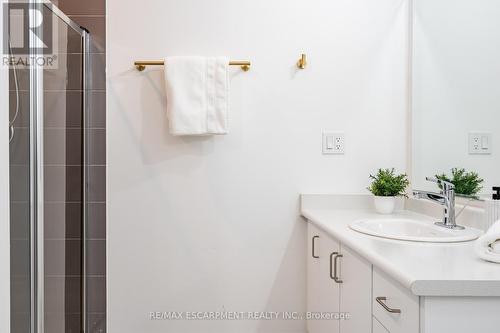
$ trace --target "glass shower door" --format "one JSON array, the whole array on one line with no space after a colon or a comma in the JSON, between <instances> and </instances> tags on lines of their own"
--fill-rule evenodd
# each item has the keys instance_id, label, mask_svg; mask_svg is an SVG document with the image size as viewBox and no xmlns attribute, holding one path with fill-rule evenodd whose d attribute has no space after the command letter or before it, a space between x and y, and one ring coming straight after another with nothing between
<instances>
[{"instance_id":1,"label":"glass shower door","mask_svg":"<svg viewBox=\"0 0 500 333\"><path fill-rule=\"evenodd\" d=\"M85 311L84 283L85 269L84 265L85 213L85 126L86 122L84 108L85 99L84 74L84 65L85 33L53 8L44 7L44 14L52 16L58 47L56 68L43 67L43 122L42 126L43 138L43 206L44 232L43 241L44 319L45 333L62 333L83 332Z\"/></svg>"},{"instance_id":2,"label":"glass shower door","mask_svg":"<svg viewBox=\"0 0 500 333\"><path fill-rule=\"evenodd\" d=\"M29 20L38 18L32 15L33 10L41 15L46 26L41 26L39 34L52 49L49 54L31 52L30 56L45 59L45 63L19 64L10 68L10 89L11 141L10 146L11 244L11 333L60 333L85 332L86 304L85 276L86 192L86 146L87 102L86 89L88 61L88 33L69 19L50 3L29 3ZM16 25L11 25L11 36ZM18 54L13 50L13 58ZM50 58L52 63L46 61Z\"/></svg>"}]
</instances>

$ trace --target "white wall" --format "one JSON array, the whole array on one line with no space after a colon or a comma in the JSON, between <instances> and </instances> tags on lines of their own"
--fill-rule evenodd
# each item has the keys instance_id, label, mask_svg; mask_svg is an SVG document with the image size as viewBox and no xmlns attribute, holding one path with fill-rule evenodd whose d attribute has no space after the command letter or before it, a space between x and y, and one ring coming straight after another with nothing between
<instances>
[{"instance_id":1,"label":"white wall","mask_svg":"<svg viewBox=\"0 0 500 333\"><path fill-rule=\"evenodd\" d=\"M448 171L454 167L461 167L478 172L485 180L485 192L490 194L492 185L500 186L500 173L498 169L500 162L500 38L500 5L498 1L492 0L477 2L466 0L416 0L415 7L414 51L413 85L414 89L413 102L414 143L413 174L415 187L436 188L435 185L425 184L425 177ZM492 155L468 155L468 132L489 132L493 133Z\"/></svg>"},{"instance_id":2,"label":"white wall","mask_svg":"<svg viewBox=\"0 0 500 333\"><path fill-rule=\"evenodd\" d=\"M8 130L9 118L8 70L4 66L0 66L0 159L0 239L0 332L10 332L10 233L9 229L10 225L9 210L9 155ZM0 12L0 46L3 45L3 8Z\"/></svg>"},{"instance_id":3,"label":"white wall","mask_svg":"<svg viewBox=\"0 0 500 333\"><path fill-rule=\"evenodd\" d=\"M305 332L305 323L300 321L251 321L221 322L149 321L149 311L305 311L305 226L298 214L299 192L365 193L369 174L379 167L395 167L401 171L406 168L407 4L405 0L277 0L271 1L215 0L160 0L136 1L108 0L108 324L110 333L163 332ZM247 74L235 67L232 77L230 134L222 137L178 138L168 135L162 68L151 68L141 74L131 66L135 59L155 59L173 55L226 55L233 59L250 59L253 67ZM347 137L347 154L343 156L322 156L321 151L321 130L343 130ZM295 64L303 50L311 62L306 70L296 71Z\"/></svg>"}]
</instances>

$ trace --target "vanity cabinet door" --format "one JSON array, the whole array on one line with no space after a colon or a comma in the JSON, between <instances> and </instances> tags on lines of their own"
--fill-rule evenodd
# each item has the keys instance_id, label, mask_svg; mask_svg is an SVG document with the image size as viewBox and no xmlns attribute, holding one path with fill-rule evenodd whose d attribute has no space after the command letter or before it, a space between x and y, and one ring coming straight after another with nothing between
<instances>
[{"instance_id":1,"label":"vanity cabinet door","mask_svg":"<svg viewBox=\"0 0 500 333\"><path fill-rule=\"evenodd\" d=\"M333 275L333 259L335 255L339 253L340 247L339 243L334 240L318 229L311 224L308 224L307 273L307 310L312 317L308 318L307 323L307 328L309 333L339 333L339 321L333 318L329 319L318 317L324 314L331 314L340 312L339 306L340 296L340 291L339 284L332 279Z\"/></svg>"},{"instance_id":2,"label":"vanity cabinet door","mask_svg":"<svg viewBox=\"0 0 500 333\"><path fill-rule=\"evenodd\" d=\"M341 245L341 252L342 257L338 260L338 264L340 272L339 274L342 281L340 285L340 308L343 313L349 314L349 318L345 320L340 320L340 333L351 333L370 332L372 325L372 304L371 300L372 290L372 264L347 247Z\"/></svg>"},{"instance_id":3,"label":"vanity cabinet door","mask_svg":"<svg viewBox=\"0 0 500 333\"><path fill-rule=\"evenodd\" d=\"M320 269L320 248L319 248L322 238L318 229L309 223L308 226L308 239L306 255L307 255L307 311L314 313L319 311L321 295L321 284L320 280L321 276ZM319 327L320 323L319 320L308 320L307 323L308 333L314 333L319 332Z\"/></svg>"}]
</instances>

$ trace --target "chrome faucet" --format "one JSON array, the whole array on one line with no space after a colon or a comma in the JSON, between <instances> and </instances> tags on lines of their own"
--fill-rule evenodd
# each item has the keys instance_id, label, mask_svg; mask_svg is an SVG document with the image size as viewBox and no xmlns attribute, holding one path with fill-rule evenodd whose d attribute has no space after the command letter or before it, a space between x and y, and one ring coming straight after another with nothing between
<instances>
[{"instance_id":1,"label":"chrome faucet","mask_svg":"<svg viewBox=\"0 0 500 333\"><path fill-rule=\"evenodd\" d=\"M427 177L426 180L437 183L442 189L440 193L424 191L414 190L413 193L414 196L419 199L425 199L439 204L444 207L444 217L442 222L436 222L435 224L439 226L457 230L462 230L466 228L456 224L455 207L455 187L452 183L442 180L435 178Z\"/></svg>"}]
</instances>

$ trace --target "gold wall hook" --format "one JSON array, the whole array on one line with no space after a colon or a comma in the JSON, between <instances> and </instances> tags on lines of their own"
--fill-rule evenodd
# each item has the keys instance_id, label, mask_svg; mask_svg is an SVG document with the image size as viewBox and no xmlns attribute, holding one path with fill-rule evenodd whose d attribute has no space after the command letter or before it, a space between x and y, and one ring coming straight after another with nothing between
<instances>
[{"instance_id":1,"label":"gold wall hook","mask_svg":"<svg viewBox=\"0 0 500 333\"><path fill-rule=\"evenodd\" d=\"M300 59L299 59L297 63L297 67L300 69L305 69L307 65L307 63L306 54L302 54Z\"/></svg>"}]
</instances>

